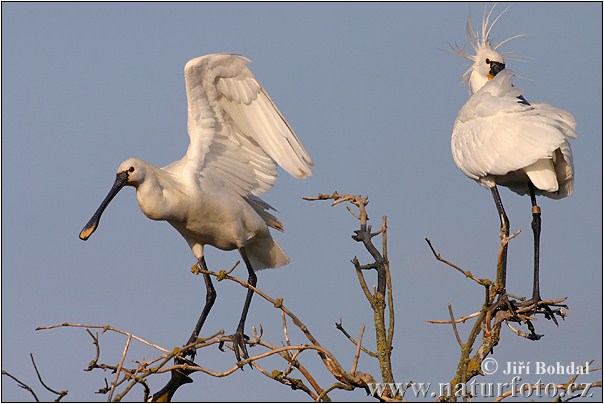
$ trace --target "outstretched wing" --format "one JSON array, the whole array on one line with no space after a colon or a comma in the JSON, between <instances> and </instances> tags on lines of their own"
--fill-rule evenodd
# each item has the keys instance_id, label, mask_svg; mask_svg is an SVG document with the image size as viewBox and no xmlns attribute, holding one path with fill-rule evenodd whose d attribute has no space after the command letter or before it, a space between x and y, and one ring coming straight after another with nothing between
<instances>
[{"instance_id":1,"label":"outstretched wing","mask_svg":"<svg viewBox=\"0 0 604 404\"><path fill-rule=\"evenodd\" d=\"M528 104L522 96L522 90L512 86L512 75L504 69L494 79L487 82L477 93L473 95L459 112L452 135L452 151L455 162L466 175L476 180L487 175L503 175L526 167L541 159L552 159L557 149L561 149L567 162L572 165L568 140L575 137L575 120L570 113L545 104Z\"/></svg>"},{"instance_id":2,"label":"outstretched wing","mask_svg":"<svg viewBox=\"0 0 604 404\"><path fill-rule=\"evenodd\" d=\"M187 163L195 166L196 176L211 177L242 195L258 195L270 189L276 181L276 163L283 167L288 173L297 178L303 178L312 175L308 165L313 164L308 154L285 119L246 65L250 61L242 56L225 54L214 54L193 59L185 65L185 74L188 103L188 128L190 144L185 157Z\"/></svg>"}]
</instances>

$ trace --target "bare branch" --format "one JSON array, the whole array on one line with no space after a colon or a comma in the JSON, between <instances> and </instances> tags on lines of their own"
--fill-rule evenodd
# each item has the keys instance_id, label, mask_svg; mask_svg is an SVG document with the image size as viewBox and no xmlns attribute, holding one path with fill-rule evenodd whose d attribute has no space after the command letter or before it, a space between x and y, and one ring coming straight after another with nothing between
<instances>
[{"instance_id":1,"label":"bare branch","mask_svg":"<svg viewBox=\"0 0 604 404\"><path fill-rule=\"evenodd\" d=\"M383 216L382 229L381 228L382 238L382 253L384 261L384 266L386 278L387 294L387 300L389 316L389 321L387 339L387 343L388 347L392 348L395 328L395 318L392 285L388 255L387 238L387 216Z\"/></svg>"},{"instance_id":2,"label":"bare branch","mask_svg":"<svg viewBox=\"0 0 604 404\"><path fill-rule=\"evenodd\" d=\"M355 389L354 388L354 387L341 383L337 382L332 385L323 391L315 400L316 402L320 402L323 398L327 397L327 394L335 389L341 389L350 391Z\"/></svg>"},{"instance_id":3,"label":"bare branch","mask_svg":"<svg viewBox=\"0 0 604 404\"><path fill-rule=\"evenodd\" d=\"M364 332L365 328L365 324L362 324L358 339L358 341L356 346L356 350L352 366L350 373L353 374L355 373L357 368L358 362L360 355L361 346Z\"/></svg>"},{"instance_id":4,"label":"bare branch","mask_svg":"<svg viewBox=\"0 0 604 404\"><path fill-rule=\"evenodd\" d=\"M68 394L68 390L63 390L59 392L55 391L45 384L39 372L32 353L30 353L30 357L34 368L37 375L38 379L44 388L50 392L57 395L58 396L55 400L55 402L59 402L62 398Z\"/></svg>"},{"instance_id":5,"label":"bare branch","mask_svg":"<svg viewBox=\"0 0 604 404\"><path fill-rule=\"evenodd\" d=\"M113 394L114 391L121 372L124 361L127 354L132 337L132 336L133 335L129 334L125 345L123 351L120 361L117 368L115 377L110 389L108 401L111 401Z\"/></svg>"},{"instance_id":6,"label":"bare branch","mask_svg":"<svg viewBox=\"0 0 604 404\"><path fill-rule=\"evenodd\" d=\"M456 324L452 309L451 304L448 304L448 308L450 316L450 324L451 324L457 341L461 349L463 350L464 346L459 335Z\"/></svg>"},{"instance_id":7,"label":"bare branch","mask_svg":"<svg viewBox=\"0 0 604 404\"><path fill-rule=\"evenodd\" d=\"M283 328L284 338L285 336L286 345L291 345L289 338L287 327L286 317L284 312L282 310L281 315ZM291 353L287 353L290 355L291 355Z\"/></svg>"},{"instance_id":8,"label":"bare branch","mask_svg":"<svg viewBox=\"0 0 604 404\"><path fill-rule=\"evenodd\" d=\"M5 375L9 377L15 381L19 387L28 391L32 394L36 402L40 402L40 401L35 393L32 388L28 385L24 383L8 372L2 369L1 373L3 376Z\"/></svg>"},{"instance_id":9,"label":"bare branch","mask_svg":"<svg viewBox=\"0 0 604 404\"><path fill-rule=\"evenodd\" d=\"M355 346L357 345L357 341L354 340L351 336L344 328L342 324L342 320L340 317L340 322L335 324L337 329L341 331ZM362 346L361 345L361 350L367 354L373 357L377 358L377 354L374 352L370 351L364 347Z\"/></svg>"},{"instance_id":10,"label":"bare branch","mask_svg":"<svg viewBox=\"0 0 604 404\"><path fill-rule=\"evenodd\" d=\"M473 318L479 315L480 313L481 312L476 312L469 315L461 317L455 320L456 323L464 323L469 319ZM433 324L451 324L451 320L424 320L427 322Z\"/></svg>"},{"instance_id":11,"label":"bare branch","mask_svg":"<svg viewBox=\"0 0 604 404\"><path fill-rule=\"evenodd\" d=\"M358 279L362 290L365 295L365 296L370 303L372 302L373 296L369 290L368 286L364 277L362 273L362 269L359 262L357 258L356 257L350 262L352 262L355 268Z\"/></svg>"},{"instance_id":12,"label":"bare branch","mask_svg":"<svg viewBox=\"0 0 604 404\"><path fill-rule=\"evenodd\" d=\"M432 245L430 239L426 238L425 239L429 246L434 256L437 260L446 264L457 270L466 276L466 277L471 279L481 285L491 285L494 283L488 279L483 279L475 277L470 271L466 271L454 264L441 257L440 253L437 252Z\"/></svg>"},{"instance_id":13,"label":"bare branch","mask_svg":"<svg viewBox=\"0 0 604 404\"><path fill-rule=\"evenodd\" d=\"M92 329L102 329L103 333L109 330L115 332L128 336L130 335L136 340L164 352L165 353L169 353L170 351L160 346L151 343L137 336L122 330L112 327L108 325L103 326L95 325L91 325L71 323L63 323L56 325L50 326L36 327L35 330L37 331L41 330L45 330L63 327L78 327Z\"/></svg>"}]
</instances>

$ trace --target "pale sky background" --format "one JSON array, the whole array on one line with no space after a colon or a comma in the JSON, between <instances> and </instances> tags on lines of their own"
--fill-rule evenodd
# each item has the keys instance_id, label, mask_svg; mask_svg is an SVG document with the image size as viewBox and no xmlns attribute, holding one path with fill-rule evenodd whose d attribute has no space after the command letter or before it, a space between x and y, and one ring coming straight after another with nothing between
<instances>
[{"instance_id":1,"label":"pale sky background","mask_svg":"<svg viewBox=\"0 0 604 404\"><path fill-rule=\"evenodd\" d=\"M370 196L369 215L376 228L388 214L390 259L395 293L396 327L393 369L397 382L447 382L454 376L460 351L450 327L426 324L425 319L447 319L449 302L458 316L479 310L484 290L434 259L423 237L430 237L443 256L480 277L495 277L499 222L490 192L464 176L455 165L450 152L450 136L455 116L468 97L467 88L459 82L467 61L443 51L449 42L467 46L465 24L471 10L475 23L481 19L485 3L276 4L272 3L87 4L2 3L2 236L2 367L34 387L43 400L55 399L38 384L28 354L32 351L45 382L56 390L69 389L66 401L106 401L106 396L94 394L113 374L82 371L94 356L94 348L83 328L34 331L34 327L69 322L115 326L170 349L186 341L201 311L205 291L201 277L190 274L193 256L181 236L166 223L149 221L139 210L133 188L124 189L109 206L97 231L86 244L77 235L105 196L123 159L136 156L161 167L182 157L188 144L183 66L191 58L215 52L241 53L252 60L251 68L295 130L316 164L311 178L300 182L280 170L280 182L262 197L279 210L287 232L274 235L292 260L286 268L259 272L258 288L283 300L347 369L351 365L355 349L333 325L342 316L348 332L356 336L362 323L367 324L366 345L372 349L372 314L359 287L350 258L368 259L368 254L349 237L358 224L342 206L333 208L326 202L304 202L301 197L336 191ZM544 101L570 111L578 121L578 139L572 143L576 169L575 194L561 201L539 199L543 214L542 255L542 294L545 299L568 296L569 316L559 327L540 318L535 325L544 336L538 343L522 339L505 330L493 356L503 367L507 361L582 363L593 358L602 363L602 3L514 3L495 27L492 38L495 43L519 33L527 36L505 44L502 49L531 58L528 62L508 62L529 101ZM195 373L195 383L181 388L174 400L219 401L305 400L309 398L248 368L222 380ZM513 231L523 229L509 247L508 291L529 296L532 279L532 236L529 198L501 190ZM223 329L230 333L236 329L246 290L220 281L217 301L201 336ZM262 323L267 341L281 344L280 313L256 295L252 303L246 332ZM219 372L234 364L234 354L211 349L198 354L199 363ZM117 364L125 338L102 335L102 361ZM325 388L334 382L314 353L304 353L300 358ZM214 271L231 267L239 254L207 249L207 262ZM31 395L3 376L2 401L31 400ZM331 393L333 400L371 401L363 391ZM134 343L128 360L152 357L157 353ZM363 354L358 369L380 376L374 361ZM282 359L262 363L268 370L286 368ZM509 382L511 378L500 373L478 381ZM152 391L159 389L168 375L151 378ZM292 343L308 342L290 327ZM550 376L547 382L566 382L569 376ZM142 400L142 389L138 386L129 399ZM467 337L471 324L459 326L462 337ZM537 382L538 375L529 375L522 382ZM243 266L233 274L245 278ZM601 373L585 380L601 380Z\"/></svg>"}]
</instances>

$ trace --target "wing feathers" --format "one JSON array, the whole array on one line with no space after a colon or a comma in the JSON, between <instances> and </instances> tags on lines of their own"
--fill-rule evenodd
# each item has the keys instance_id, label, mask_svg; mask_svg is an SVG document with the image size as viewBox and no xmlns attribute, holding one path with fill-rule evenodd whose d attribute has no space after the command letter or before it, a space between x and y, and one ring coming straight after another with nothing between
<instances>
[{"instance_id":1,"label":"wing feathers","mask_svg":"<svg viewBox=\"0 0 604 404\"><path fill-rule=\"evenodd\" d=\"M291 175L299 178L303 178L311 174L308 164L312 165L312 161L306 152L293 131L267 95L264 90L256 94L253 100L249 105L244 103L242 99L237 98L234 91L220 99L220 104L226 113L231 117L233 121L242 131L246 135L257 141L270 157L280 165ZM228 88L228 84L223 87Z\"/></svg>"},{"instance_id":2,"label":"wing feathers","mask_svg":"<svg viewBox=\"0 0 604 404\"><path fill-rule=\"evenodd\" d=\"M455 123L451 143L454 160L464 173L471 178L479 180L488 176L502 176L522 169L535 179L540 185L534 184L548 196L560 186L559 194L572 191L573 167L569 140L576 137L574 117L569 113L546 104L527 104L519 101L522 90L512 86L510 73L504 70L471 97L460 111ZM552 184L553 173L557 179L558 184ZM551 172L552 176L543 173L543 170Z\"/></svg>"},{"instance_id":3,"label":"wing feathers","mask_svg":"<svg viewBox=\"0 0 604 404\"><path fill-rule=\"evenodd\" d=\"M238 55L216 54L193 59L186 64L185 69L189 114L188 125L190 144L185 159L195 165L199 178L211 176L243 196L260 194L271 188L276 181L276 162L293 176L300 178L312 175L308 165L312 165L312 161L290 126L246 65L250 60Z\"/></svg>"}]
</instances>

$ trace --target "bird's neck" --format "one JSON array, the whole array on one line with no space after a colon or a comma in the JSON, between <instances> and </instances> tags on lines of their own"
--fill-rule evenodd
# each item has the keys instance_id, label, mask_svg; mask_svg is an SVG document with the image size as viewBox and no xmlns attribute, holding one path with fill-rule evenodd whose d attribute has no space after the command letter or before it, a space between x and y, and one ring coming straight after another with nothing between
<instances>
[{"instance_id":1,"label":"bird's neck","mask_svg":"<svg viewBox=\"0 0 604 404\"><path fill-rule=\"evenodd\" d=\"M470 77L469 82L472 93L473 94L474 94L478 91L485 85L488 80L488 78L486 77L474 70L471 74Z\"/></svg>"},{"instance_id":2,"label":"bird's neck","mask_svg":"<svg viewBox=\"0 0 604 404\"><path fill-rule=\"evenodd\" d=\"M137 188L137 198L141 211L149 218L153 220L174 220L174 215L178 210L175 205L180 198L175 194L180 192L180 185L167 174L158 168L154 168L153 171L148 172L144 180Z\"/></svg>"}]
</instances>

